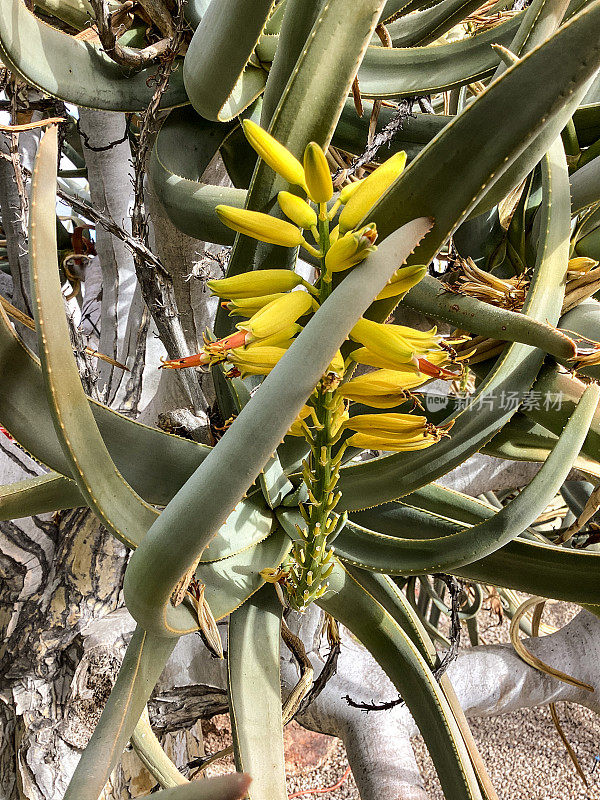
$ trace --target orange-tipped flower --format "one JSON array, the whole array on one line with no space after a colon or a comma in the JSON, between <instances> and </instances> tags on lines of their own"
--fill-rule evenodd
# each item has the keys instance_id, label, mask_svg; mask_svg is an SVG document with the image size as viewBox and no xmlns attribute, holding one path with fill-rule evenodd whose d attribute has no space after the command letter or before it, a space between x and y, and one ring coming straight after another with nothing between
<instances>
[{"instance_id":1,"label":"orange-tipped flower","mask_svg":"<svg viewBox=\"0 0 600 800\"><path fill-rule=\"evenodd\" d=\"M201 352L188 356L177 359L169 360L163 360L159 368L162 369L179 369L192 367L205 366L211 361L209 357L203 350Z\"/></svg>"}]
</instances>

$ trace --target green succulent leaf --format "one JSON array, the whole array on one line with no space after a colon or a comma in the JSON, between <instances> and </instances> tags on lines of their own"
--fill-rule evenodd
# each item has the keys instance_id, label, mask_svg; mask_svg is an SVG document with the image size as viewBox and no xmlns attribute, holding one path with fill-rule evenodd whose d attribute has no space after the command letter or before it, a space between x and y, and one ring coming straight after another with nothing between
<instances>
[{"instance_id":1,"label":"green succulent leaf","mask_svg":"<svg viewBox=\"0 0 600 800\"><path fill-rule=\"evenodd\" d=\"M176 639L156 637L137 627L127 649L123 663L96 728L80 759L64 796L64 800L97 800L119 759L137 724L139 719L176 643Z\"/></svg>"},{"instance_id":2,"label":"green succulent leaf","mask_svg":"<svg viewBox=\"0 0 600 800\"><path fill-rule=\"evenodd\" d=\"M141 498L122 477L111 458L96 424L83 388L73 354L66 315L60 312L63 302L57 255L55 215L56 196L57 130L53 125L43 136L40 142L32 178L32 202L29 231L31 284L35 319L44 383L56 433L73 476L86 502L106 527L120 540L129 546L139 545L146 531L157 517L159 513Z\"/></svg>"},{"instance_id":3,"label":"green succulent leaf","mask_svg":"<svg viewBox=\"0 0 600 800\"><path fill-rule=\"evenodd\" d=\"M211 448L149 427L121 415L104 405L88 398L89 404L101 434L117 467L130 485L149 502L165 505L207 455ZM21 445L39 461L63 476L71 476L71 469L57 437L45 391L39 362L17 337L4 311L0 306L0 369L2 376L0 383L0 421ZM86 504L83 498L74 498L74 506ZM153 455L153 464L145 458L150 451ZM30 425L33 418L36 422L35 426Z\"/></svg>"},{"instance_id":4,"label":"green succulent leaf","mask_svg":"<svg viewBox=\"0 0 600 800\"><path fill-rule=\"evenodd\" d=\"M193 35L184 60L183 74L185 87L191 103L199 114L209 120L226 122L234 118L252 103L263 91L266 80L266 71L260 66L256 66L250 61L274 4L274 0L255 0L250 7L244 0L223 0L209 5Z\"/></svg>"},{"instance_id":5,"label":"green succulent leaf","mask_svg":"<svg viewBox=\"0 0 600 800\"><path fill-rule=\"evenodd\" d=\"M0 486L0 520L11 520L59 510L67 509L86 504L75 482L57 473L51 473L2 486Z\"/></svg>"},{"instance_id":6,"label":"green succulent leaf","mask_svg":"<svg viewBox=\"0 0 600 800\"><path fill-rule=\"evenodd\" d=\"M536 347L559 359L568 360L574 357L576 350L575 344L566 333L562 333L542 319L536 319L521 313L510 311L481 301L474 297L454 293L437 279L427 274L408 294L403 300L403 305L472 333L502 340L525 343Z\"/></svg>"},{"instance_id":7,"label":"green succulent leaf","mask_svg":"<svg viewBox=\"0 0 600 800\"><path fill-rule=\"evenodd\" d=\"M240 608L231 614L228 627L228 690L236 769L249 773L253 779L249 792L249 800L287 800L283 738L280 666L280 631L283 608L272 585L267 584Z\"/></svg>"},{"instance_id":8,"label":"green succulent leaf","mask_svg":"<svg viewBox=\"0 0 600 800\"><path fill-rule=\"evenodd\" d=\"M247 193L242 189L206 184L201 181L202 175L219 149L232 135L237 127L236 123L221 124L204 120L189 107L172 111L161 127L156 139L149 163L148 173L156 194L170 219L177 228L189 236L202 240L228 245L233 244L235 233L221 223L215 211L216 205L223 204L243 208Z\"/></svg>"},{"instance_id":9,"label":"green succulent leaf","mask_svg":"<svg viewBox=\"0 0 600 800\"><path fill-rule=\"evenodd\" d=\"M179 771L175 765L166 754L157 737L152 730L150 723L147 707L145 707L139 719L131 736L130 743L143 764L158 782L163 789L188 784L189 782Z\"/></svg>"},{"instance_id":10,"label":"green succulent leaf","mask_svg":"<svg viewBox=\"0 0 600 800\"><path fill-rule=\"evenodd\" d=\"M156 71L156 67L148 67L138 72L129 72L113 61L96 45L76 39L38 19L29 11L22 0L7 0L0 5L0 58L3 64L25 80L45 93L79 106L114 111L136 112L145 110L153 96L154 88L148 81ZM183 84L181 67L173 71L169 85L161 100L162 108L168 108L188 102Z\"/></svg>"},{"instance_id":11,"label":"green succulent leaf","mask_svg":"<svg viewBox=\"0 0 600 800\"><path fill-rule=\"evenodd\" d=\"M369 571L357 569L348 563L343 566L351 577L380 604L410 639L428 665L430 669L434 669L438 660L436 649L418 615L408 601L406 596L397 585L389 576Z\"/></svg>"},{"instance_id":12,"label":"green succulent leaf","mask_svg":"<svg viewBox=\"0 0 600 800\"><path fill-rule=\"evenodd\" d=\"M458 800L480 800L481 795L466 747L455 719L444 695L425 660L409 636L392 617L358 581L337 562L330 581L332 591L318 601L320 606L348 628L371 653L386 673L404 699L424 738L438 774L445 796Z\"/></svg>"},{"instance_id":13,"label":"green succulent leaf","mask_svg":"<svg viewBox=\"0 0 600 800\"><path fill-rule=\"evenodd\" d=\"M496 27L472 37L447 44L431 47L413 47L399 48L369 47L358 73L361 95L367 98L394 99L446 91L490 76L499 62L499 57L492 48L492 44L510 45L520 20L518 15Z\"/></svg>"},{"instance_id":14,"label":"green succulent leaf","mask_svg":"<svg viewBox=\"0 0 600 800\"><path fill-rule=\"evenodd\" d=\"M259 572L266 568L277 569L288 555L291 546L289 538L277 527L267 538L257 544L229 557L208 563L201 562L195 572L198 583L206 585L205 598L216 620L222 619L236 609L240 607L264 585L264 581ZM197 630L196 620L190 617L190 630Z\"/></svg>"},{"instance_id":15,"label":"green succulent leaf","mask_svg":"<svg viewBox=\"0 0 600 800\"><path fill-rule=\"evenodd\" d=\"M395 21L386 26L394 47L399 48L406 48L418 45L426 45L436 40L468 16L479 7L478 0L442 0L430 7L409 16ZM374 39L373 43L377 45L378 41Z\"/></svg>"}]
</instances>

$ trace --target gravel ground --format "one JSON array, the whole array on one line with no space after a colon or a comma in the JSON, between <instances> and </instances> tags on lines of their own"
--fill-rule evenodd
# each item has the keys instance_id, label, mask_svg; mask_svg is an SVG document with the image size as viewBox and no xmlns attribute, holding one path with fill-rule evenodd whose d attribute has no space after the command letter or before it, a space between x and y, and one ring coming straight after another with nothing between
<instances>
[{"instance_id":1,"label":"gravel ground","mask_svg":"<svg viewBox=\"0 0 600 800\"><path fill-rule=\"evenodd\" d=\"M600 764L594 760L600 756L600 723L592 712L579 706L560 703L557 708L563 728L590 783L587 789L576 773L552 722L548 708L526 709L496 718L471 721L471 728L500 800L600 800ZM348 764L343 744L338 740L288 727L286 731L286 755L288 771L288 794L332 786L343 776ZM434 768L421 737L415 737L413 745L431 800L444 800ZM482 642L488 644L508 641L508 621L499 626L492 613L480 612L480 635ZM209 753L231 742L226 717L216 717L205 727L205 745ZM578 609L564 604L549 606L544 619L558 626L565 625ZM328 800L358 800L359 796L351 774L339 788L327 794ZM216 775L233 770L233 759L226 759L209 768L207 775ZM467 633L463 628L463 641L468 642Z\"/></svg>"}]
</instances>

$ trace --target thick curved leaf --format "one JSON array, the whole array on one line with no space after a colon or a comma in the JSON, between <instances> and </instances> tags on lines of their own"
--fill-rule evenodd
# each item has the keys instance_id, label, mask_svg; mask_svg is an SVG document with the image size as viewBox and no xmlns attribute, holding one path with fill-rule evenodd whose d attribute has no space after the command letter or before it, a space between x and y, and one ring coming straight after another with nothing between
<instances>
[{"instance_id":1,"label":"thick curved leaf","mask_svg":"<svg viewBox=\"0 0 600 800\"><path fill-rule=\"evenodd\" d=\"M426 275L408 294L403 300L403 305L472 333L501 340L525 343L537 347L559 359L569 360L574 357L576 350L575 344L566 334L562 333L542 319L536 319L522 313L513 312L481 301L474 297L457 294L449 290L435 277Z\"/></svg>"},{"instance_id":2,"label":"thick curved leaf","mask_svg":"<svg viewBox=\"0 0 600 800\"><path fill-rule=\"evenodd\" d=\"M116 681L95 730L80 758L63 800L97 800L112 771L118 762L125 746L132 734L163 669L176 643L176 639L153 637L138 626L135 631L128 647Z\"/></svg>"},{"instance_id":3,"label":"thick curved leaf","mask_svg":"<svg viewBox=\"0 0 600 800\"><path fill-rule=\"evenodd\" d=\"M349 575L380 604L410 639L430 668L434 670L437 660L437 652L419 617L399 587L389 576L359 569L348 564L344 566Z\"/></svg>"},{"instance_id":4,"label":"thick curved leaf","mask_svg":"<svg viewBox=\"0 0 600 800\"><path fill-rule=\"evenodd\" d=\"M228 627L228 690L233 741L237 770L249 773L253 779L249 792L249 800L287 800L282 718L280 663L280 631L283 608L272 585L267 584L239 609L231 614Z\"/></svg>"},{"instance_id":5,"label":"thick curved leaf","mask_svg":"<svg viewBox=\"0 0 600 800\"><path fill-rule=\"evenodd\" d=\"M6 485L0 487L0 520L8 520L31 516L43 513L76 507L85 503L75 482L55 473L48 474Z\"/></svg>"},{"instance_id":6,"label":"thick curved leaf","mask_svg":"<svg viewBox=\"0 0 600 800\"><path fill-rule=\"evenodd\" d=\"M370 46L361 65L358 75L361 94L368 98L395 99L444 91L480 80L492 74L500 59L490 45L494 44L509 45L520 22L518 15L496 27L469 38L443 45L430 47L389 48Z\"/></svg>"},{"instance_id":7,"label":"thick curved leaf","mask_svg":"<svg viewBox=\"0 0 600 800\"><path fill-rule=\"evenodd\" d=\"M124 587L127 606L132 614L145 628L174 635L189 628L189 613L181 607L172 608L170 598L175 586L197 561L207 544L255 479L286 433L350 330L368 306L371 298L379 292L429 227L429 220L415 220L352 270L317 311L297 338L198 469L175 496L148 532L141 547L134 553L126 571Z\"/></svg>"},{"instance_id":8,"label":"thick curved leaf","mask_svg":"<svg viewBox=\"0 0 600 800\"><path fill-rule=\"evenodd\" d=\"M143 711L130 738L130 743L142 763L159 783L162 788L170 788L190 783L179 771L175 765L166 754L151 727L147 707Z\"/></svg>"},{"instance_id":9,"label":"thick curved leaf","mask_svg":"<svg viewBox=\"0 0 600 800\"><path fill-rule=\"evenodd\" d=\"M215 212L215 207L220 204L243 208L247 193L243 190L225 186L215 186L201 182L202 175L215 154L235 129L235 124L222 124L210 122L199 117L190 107L173 111L163 124L157 136L150 159L148 173L156 194L170 219L177 228L189 236L199 239L227 245L233 244L234 232L222 224Z\"/></svg>"},{"instance_id":10,"label":"thick curved leaf","mask_svg":"<svg viewBox=\"0 0 600 800\"><path fill-rule=\"evenodd\" d=\"M216 620L222 619L245 603L265 583L259 572L265 568L278 568L290 550L290 539L278 528L263 541L232 556L210 563L200 563L195 572L197 581L206 585L205 598ZM191 621L189 630L197 630L196 620L188 617Z\"/></svg>"},{"instance_id":11,"label":"thick curved leaf","mask_svg":"<svg viewBox=\"0 0 600 800\"><path fill-rule=\"evenodd\" d=\"M600 155L587 163L572 174L571 179L572 211L574 214L600 200Z\"/></svg>"},{"instance_id":12,"label":"thick curved leaf","mask_svg":"<svg viewBox=\"0 0 600 800\"><path fill-rule=\"evenodd\" d=\"M264 502L257 492L236 506L224 524L202 553L201 564L220 560L240 553L266 539L273 530L273 518L266 508Z\"/></svg>"},{"instance_id":13,"label":"thick curved leaf","mask_svg":"<svg viewBox=\"0 0 600 800\"><path fill-rule=\"evenodd\" d=\"M323 5L323 0L286 0L277 49L270 69L265 88L263 102L261 120L261 126L267 130L270 126L273 115L298 60L308 40L312 28Z\"/></svg>"},{"instance_id":14,"label":"thick curved leaf","mask_svg":"<svg viewBox=\"0 0 600 800\"><path fill-rule=\"evenodd\" d=\"M152 66L135 73L129 72L106 56L98 46L74 38L36 18L26 7L23 0L4 0L0 5L0 58L4 64L30 84L50 95L79 106L125 112L144 111L152 98L155 89L148 80L157 70ZM163 95L161 103L165 108L188 103L183 84L181 66L173 71L168 88Z\"/></svg>"},{"instance_id":15,"label":"thick curved leaf","mask_svg":"<svg viewBox=\"0 0 600 800\"><path fill-rule=\"evenodd\" d=\"M483 559L464 566L454 572L460 577L554 599L581 604L600 604L600 553L558 547L518 539Z\"/></svg>"},{"instance_id":16,"label":"thick curved leaf","mask_svg":"<svg viewBox=\"0 0 600 800\"><path fill-rule=\"evenodd\" d=\"M63 301L57 256L55 213L56 202L57 128L53 126L41 138L32 178L32 201L29 225L31 286L37 335L45 387L56 433L73 476L86 502L102 522L116 537L129 546L139 545L146 531L158 516L158 512L141 498L122 477L111 458L96 424L83 388L73 353L66 316L62 311Z\"/></svg>"},{"instance_id":17,"label":"thick curved leaf","mask_svg":"<svg viewBox=\"0 0 600 800\"><path fill-rule=\"evenodd\" d=\"M320 606L348 628L372 654L404 699L423 737L432 758L446 797L456 800L480 800L481 796L465 745L451 710L427 663L411 639L374 598L337 562L330 580L332 590L317 602Z\"/></svg>"},{"instance_id":18,"label":"thick curved leaf","mask_svg":"<svg viewBox=\"0 0 600 800\"><path fill-rule=\"evenodd\" d=\"M480 4L478 0L442 0L431 7L393 22L386 27L392 40L393 46L397 48L412 47L416 45L426 45L436 40L478 8Z\"/></svg>"},{"instance_id":19,"label":"thick curved leaf","mask_svg":"<svg viewBox=\"0 0 600 800\"><path fill-rule=\"evenodd\" d=\"M109 408L87 398L100 431L119 470L125 475L126 479L147 501L158 504L165 504L188 478L210 451L209 447L149 427L121 415ZM60 474L70 476L71 470L57 438L45 393L39 362L25 347L16 335L3 309L0 309L0 421L19 443L39 461ZM147 459L148 452L153 454L152 463ZM84 504L83 499L75 501L75 505ZM33 418L36 426L30 425Z\"/></svg>"},{"instance_id":20,"label":"thick curved leaf","mask_svg":"<svg viewBox=\"0 0 600 800\"><path fill-rule=\"evenodd\" d=\"M274 4L274 0L256 0L249 6L245 0L220 0L209 5L193 35L184 60L183 74L185 87L190 101L198 113L209 120L224 122L236 117L262 93L266 80L266 72L262 67L253 65L250 60Z\"/></svg>"}]
</instances>

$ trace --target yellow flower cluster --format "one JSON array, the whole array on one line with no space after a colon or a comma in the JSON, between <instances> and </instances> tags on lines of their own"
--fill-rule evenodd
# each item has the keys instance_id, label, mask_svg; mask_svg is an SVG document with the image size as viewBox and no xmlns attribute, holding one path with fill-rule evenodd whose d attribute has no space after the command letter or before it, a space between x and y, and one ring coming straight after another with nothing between
<instances>
[{"instance_id":1,"label":"yellow flower cluster","mask_svg":"<svg viewBox=\"0 0 600 800\"><path fill-rule=\"evenodd\" d=\"M321 147L312 141L305 149L303 164L269 134L249 119L243 122L246 137L259 156L288 182L307 194L307 200L289 191L279 191L278 202L289 222L263 213L221 205L215 210L224 224L236 231L265 242L288 247L302 246L321 260L321 283L331 280L332 273L352 268L375 249L376 228L373 223L358 227L371 208L403 171L407 156L403 152L392 156L363 180L345 186L333 203L333 186L327 160ZM455 378L457 373L443 368L449 360L448 350L442 348L435 329L426 332L360 319L349 335L357 345L345 362L339 351L325 375L336 412L329 418L332 444L345 435L347 443L359 447L389 450L411 450L432 445L441 434L422 417L395 413L349 416L348 404L352 401L380 409L395 408L405 401L409 393L432 377ZM224 364L228 376L266 375L277 364L312 313L316 312L323 292L289 269L265 269L207 282L212 293L220 298L231 316L243 318L231 335L215 342L206 338L201 353L163 363L164 369ZM424 266L401 266L376 299L401 298L427 273ZM290 430L290 434L310 437L310 430L319 424L313 406L306 405ZM350 362L376 368L373 372L343 382ZM310 231L321 250L308 243L303 232ZM340 211L337 226L330 231L329 224Z\"/></svg>"}]
</instances>

